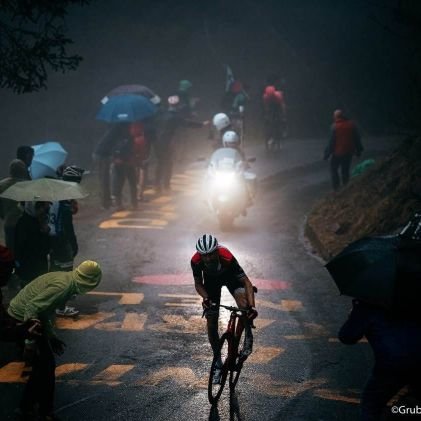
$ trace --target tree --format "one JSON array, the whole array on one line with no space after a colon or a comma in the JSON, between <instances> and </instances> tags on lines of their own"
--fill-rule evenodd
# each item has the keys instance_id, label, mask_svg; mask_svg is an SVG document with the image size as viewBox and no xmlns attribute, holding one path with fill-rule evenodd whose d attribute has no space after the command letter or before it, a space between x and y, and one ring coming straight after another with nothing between
<instances>
[{"instance_id":1,"label":"tree","mask_svg":"<svg viewBox=\"0 0 421 421\"><path fill-rule=\"evenodd\" d=\"M65 19L69 7L73 5L81 5L88 4L91 0L0 0L0 87L11 89L17 93L25 93L47 88L48 70L64 72L77 69L82 59L81 55L68 55L66 48L74 42L65 35L67 30Z\"/></svg>"}]
</instances>

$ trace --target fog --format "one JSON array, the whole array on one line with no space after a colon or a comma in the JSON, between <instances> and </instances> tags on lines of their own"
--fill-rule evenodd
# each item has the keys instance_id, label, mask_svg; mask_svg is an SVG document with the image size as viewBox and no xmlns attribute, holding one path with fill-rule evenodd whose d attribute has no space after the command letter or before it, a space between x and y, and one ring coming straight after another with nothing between
<instances>
[{"instance_id":1,"label":"fog","mask_svg":"<svg viewBox=\"0 0 421 421\"><path fill-rule=\"evenodd\" d=\"M92 149L105 129L104 123L94 120L102 97L114 87L123 84L137 83L148 86L164 98L174 92L180 79L190 79L193 83L194 96L200 97L199 117L210 118L216 111L226 83L224 64L229 64L236 77L249 85L250 103L247 112L251 136L259 136L260 101L261 91L269 74L278 73L283 80L291 136L327 136L333 109L340 107L356 120L365 134L403 132L416 126L418 106L411 77L416 58L412 31L396 22L394 14L395 1L357 1L351 2L301 0L217 1L127 1L104 0L71 9L67 21L70 37L75 41L69 51L85 58L78 69L64 74L50 72L47 90L19 95L7 90L0 90L1 124L1 160L4 174L18 144L37 144L48 139L59 140L70 153L70 161L89 166Z\"/></svg>"}]
</instances>

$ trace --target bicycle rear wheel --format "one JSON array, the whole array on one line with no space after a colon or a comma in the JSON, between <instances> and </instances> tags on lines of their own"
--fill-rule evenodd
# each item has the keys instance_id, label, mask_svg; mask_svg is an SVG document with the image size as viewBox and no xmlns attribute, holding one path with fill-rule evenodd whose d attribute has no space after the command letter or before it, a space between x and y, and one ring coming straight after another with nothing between
<instances>
[{"instance_id":1,"label":"bicycle rear wheel","mask_svg":"<svg viewBox=\"0 0 421 421\"><path fill-rule=\"evenodd\" d=\"M219 348L220 358L222 362L220 381L217 385L213 383L215 371L219 360L219 357L214 357L211 367L209 376L208 385L208 398L211 405L215 405L219 399L221 395L224 388L226 382L229 369L230 360L229 355L229 347L232 336L226 333L222 335L220 341Z\"/></svg>"}]
</instances>

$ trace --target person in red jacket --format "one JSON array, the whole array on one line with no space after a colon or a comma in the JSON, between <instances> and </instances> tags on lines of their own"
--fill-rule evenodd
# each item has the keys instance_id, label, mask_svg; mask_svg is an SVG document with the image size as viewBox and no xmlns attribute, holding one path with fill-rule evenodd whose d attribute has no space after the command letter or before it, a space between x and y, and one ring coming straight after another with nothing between
<instances>
[{"instance_id":1,"label":"person in red jacket","mask_svg":"<svg viewBox=\"0 0 421 421\"><path fill-rule=\"evenodd\" d=\"M325 161L331 157L330 166L331 177L333 189L337 191L342 183L344 187L349 181L351 161L354 154L358 157L362 154L363 148L359 132L355 123L344 115L343 111L338 109L334 111L333 117L334 121L331 128L331 134L329 142L324 153ZM341 181L339 175L339 169L341 172Z\"/></svg>"},{"instance_id":2,"label":"person in red jacket","mask_svg":"<svg viewBox=\"0 0 421 421\"><path fill-rule=\"evenodd\" d=\"M263 101L264 125L266 149L269 149L270 145L274 144L274 147L280 149L281 141L286 136L286 107L283 92L279 90L277 90L275 86L269 85L264 90L262 99Z\"/></svg>"}]
</instances>

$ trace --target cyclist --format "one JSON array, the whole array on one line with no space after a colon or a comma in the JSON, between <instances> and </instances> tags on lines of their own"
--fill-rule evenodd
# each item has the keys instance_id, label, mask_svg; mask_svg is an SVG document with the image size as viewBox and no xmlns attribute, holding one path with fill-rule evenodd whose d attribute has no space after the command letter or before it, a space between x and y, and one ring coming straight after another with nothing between
<instances>
[{"instance_id":1,"label":"cyclist","mask_svg":"<svg viewBox=\"0 0 421 421\"><path fill-rule=\"evenodd\" d=\"M263 101L264 123L266 147L272 144L279 149L281 141L286 135L286 107L284 97L282 91L277 90L274 85L270 85L265 88L263 96Z\"/></svg>"},{"instance_id":2,"label":"cyclist","mask_svg":"<svg viewBox=\"0 0 421 421\"><path fill-rule=\"evenodd\" d=\"M251 329L252 321L259 315L255 308L254 289L249 279L232 253L226 247L219 245L217 240L212 234L204 234L197 239L196 248L197 252L192 256L191 263L196 291L203 299L202 304L206 316L209 341L213 351L214 357L220 357L218 348L219 342L218 324L220 299L222 286L226 286L235 300L239 309L247 309L247 315L242 318L245 330L245 338L243 350L243 356L251 355L253 343L253 337ZM219 383L221 372L217 365L213 379L213 383ZM219 367L223 366L221 361Z\"/></svg>"}]
</instances>

